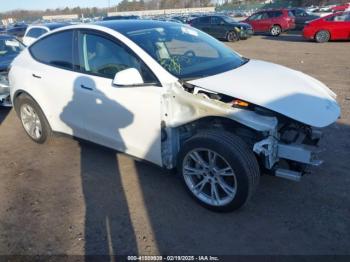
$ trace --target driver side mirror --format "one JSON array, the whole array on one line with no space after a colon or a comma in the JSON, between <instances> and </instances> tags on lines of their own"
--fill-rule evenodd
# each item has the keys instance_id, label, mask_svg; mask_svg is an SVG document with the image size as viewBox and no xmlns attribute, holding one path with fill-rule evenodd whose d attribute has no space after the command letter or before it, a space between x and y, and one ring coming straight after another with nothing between
<instances>
[{"instance_id":1,"label":"driver side mirror","mask_svg":"<svg viewBox=\"0 0 350 262\"><path fill-rule=\"evenodd\" d=\"M119 86L121 87L130 86L134 86L143 85L144 83L143 79L139 71L135 68L130 68L117 72L113 80L113 85Z\"/></svg>"}]
</instances>

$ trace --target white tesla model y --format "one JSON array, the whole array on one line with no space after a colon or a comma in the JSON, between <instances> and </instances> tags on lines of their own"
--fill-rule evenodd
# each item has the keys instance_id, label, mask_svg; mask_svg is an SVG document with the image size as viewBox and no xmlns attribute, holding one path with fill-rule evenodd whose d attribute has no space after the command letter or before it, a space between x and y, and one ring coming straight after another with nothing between
<instances>
[{"instance_id":1,"label":"white tesla model y","mask_svg":"<svg viewBox=\"0 0 350 262\"><path fill-rule=\"evenodd\" d=\"M168 169L176 168L190 194L202 205L216 211L231 211L245 204L257 186L262 172L293 180L299 180L307 166L321 164L316 155L321 128L329 125L336 121L340 114L340 109L336 101L336 95L321 82L300 72L267 62L252 60L243 57L208 35L187 25L157 21L130 20L126 21L111 21L94 24L69 26L52 32L37 41L19 55L12 64L9 76L12 101L25 130L31 139L38 143L43 143L55 132L64 133L118 150Z\"/></svg>"}]
</instances>

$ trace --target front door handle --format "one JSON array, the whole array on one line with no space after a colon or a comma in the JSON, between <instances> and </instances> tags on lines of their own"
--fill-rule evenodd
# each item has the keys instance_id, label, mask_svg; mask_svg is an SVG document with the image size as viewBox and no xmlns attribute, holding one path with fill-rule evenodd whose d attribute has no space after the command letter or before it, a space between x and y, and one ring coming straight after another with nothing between
<instances>
[{"instance_id":1,"label":"front door handle","mask_svg":"<svg viewBox=\"0 0 350 262\"><path fill-rule=\"evenodd\" d=\"M41 76L34 74L31 75L35 78L41 79Z\"/></svg>"},{"instance_id":2,"label":"front door handle","mask_svg":"<svg viewBox=\"0 0 350 262\"><path fill-rule=\"evenodd\" d=\"M93 89L93 88L86 86L82 84L81 83L80 87L87 90L92 91Z\"/></svg>"}]
</instances>

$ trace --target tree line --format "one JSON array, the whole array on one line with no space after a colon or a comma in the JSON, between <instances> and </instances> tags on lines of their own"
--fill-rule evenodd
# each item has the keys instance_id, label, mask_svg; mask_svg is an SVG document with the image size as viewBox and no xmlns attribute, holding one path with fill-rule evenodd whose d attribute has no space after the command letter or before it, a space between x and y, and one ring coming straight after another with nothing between
<instances>
[{"instance_id":1,"label":"tree line","mask_svg":"<svg viewBox=\"0 0 350 262\"><path fill-rule=\"evenodd\" d=\"M262 4L266 0L247 0L243 1L239 0L221 0L217 1L205 0L123 0L117 5L110 8L97 8L99 7L85 8L77 7L71 8L67 7L63 8L40 10L35 11L31 10L15 10L3 13L0 13L0 19L14 18L18 21L24 20L31 21L42 18L42 16L49 15L59 15L74 14L83 15L86 17L105 16L110 11L131 11L146 10L169 9L182 8L205 7L220 3L220 5L226 9L232 9L244 6L248 7L255 4ZM299 6L324 5L334 3L334 0L274 0L275 5L282 4L280 5ZM337 0L337 3L344 3L350 0Z\"/></svg>"}]
</instances>

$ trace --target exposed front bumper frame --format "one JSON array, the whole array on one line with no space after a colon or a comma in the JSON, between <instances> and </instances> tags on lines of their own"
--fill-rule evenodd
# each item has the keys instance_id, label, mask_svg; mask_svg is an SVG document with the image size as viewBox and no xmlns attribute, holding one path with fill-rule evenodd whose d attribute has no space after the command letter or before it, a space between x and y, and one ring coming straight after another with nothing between
<instances>
[{"instance_id":1,"label":"exposed front bumper frame","mask_svg":"<svg viewBox=\"0 0 350 262\"><path fill-rule=\"evenodd\" d=\"M255 153L261 156L264 160L264 167L270 170L274 170L277 163L281 160L287 160L295 162L303 165L318 166L324 162L316 157L320 151L317 145L318 140L322 133L316 131L313 135L313 137L316 141L314 145L309 145L305 144L300 141L294 143L286 144L281 142L276 138L272 135L263 140L260 141L255 144L253 149ZM294 170L276 169L274 174L282 177L293 180L298 181L297 177L301 177L302 173Z\"/></svg>"}]
</instances>

